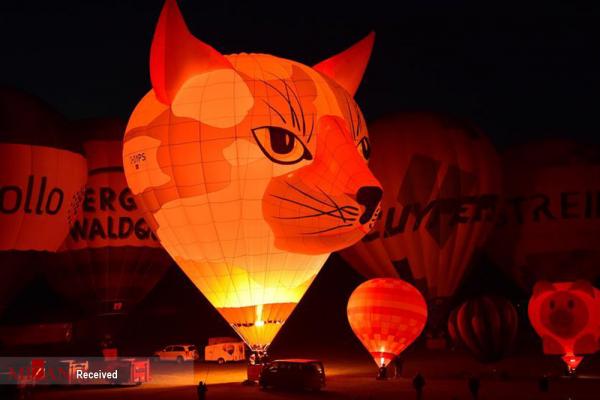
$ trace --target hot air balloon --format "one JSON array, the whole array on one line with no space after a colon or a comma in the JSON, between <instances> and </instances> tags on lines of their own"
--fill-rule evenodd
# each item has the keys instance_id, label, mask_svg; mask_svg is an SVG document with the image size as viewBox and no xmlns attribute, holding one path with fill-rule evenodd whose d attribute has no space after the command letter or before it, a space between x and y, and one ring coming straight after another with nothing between
<instances>
[{"instance_id":1,"label":"hot air balloon","mask_svg":"<svg viewBox=\"0 0 600 400\"><path fill-rule=\"evenodd\" d=\"M317 274L331 252L353 244L368 231L377 217L381 188L366 166L370 146L364 119L352 96L361 81L373 44L373 34L343 52L310 68L300 63L264 54L237 54L225 56L189 34L175 1L167 1L160 17L151 49L150 70L153 89L141 100L131 116L124 139L123 160L128 183L145 212L145 217L164 246L184 272L254 351L265 351Z\"/></svg>"},{"instance_id":2,"label":"hot air balloon","mask_svg":"<svg viewBox=\"0 0 600 400\"><path fill-rule=\"evenodd\" d=\"M0 91L0 314L14 295L34 275L33 266L38 264L33 258L58 249L68 232L70 223L74 220L80 206L81 192L86 180L86 161L80 148L72 145L64 138L64 122L62 117L39 99L14 89L2 87Z\"/></svg>"},{"instance_id":3,"label":"hot air balloon","mask_svg":"<svg viewBox=\"0 0 600 400\"><path fill-rule=\"evenodd\" d=\"M403 113L377 121L370 126L372 152L377 155L370 163L370 167L384 187L381 217L373 230L354 246L340 253L353 268L366 277L399 277L413 281L424 294L429 304L429 334L435 337L445 331L450 298L460 283L476 249L482 245L493 225L500 187L499 160L491 144L485 136L470 123L443 115L430 113Z\"/></svg>"},{"instance_id":4,"label":"hot air balloon","mask_svg":"<svg viewBox=\"0 0 600 400\"><path fill-rule=\"evenodd\" d=\"M492 296L483 296L465 302L451 312L448 324L448 329L450 336L455 344L464 346L470 350L476 358L483 362L497 362L511 351L517 334L518 322L517 312L512 304L504 298Z\"/></svg>"},{"instance_id":5,"label":"hot air balloon","mask_svg":"<svg viewBox=\"0 0 600 400\"><path fill-rule=\"evenodd\" d=\"M81 217L74 223L51 268L46 269L48 281L55 290L81 307L90 318L91 329L95 330L93 340L101 339L114 340L124 316L132 310L156 284L172 261L148 226L126 183L122 163L122 136L125 124L116 119L92 119L73 123L72 134L81 138L88 163L88 180L82 200L83 210Z\"/></svg>"},{"instance_id":6,"label":"hot air balloon","mask_svg":"<svg viewBox=\"0 0 600 400\"><path fill-rule=\"evenodd\" d=\"M600 172L600 147L596 145L585 145L566 140L544 140L519 146L508 151L503 155L505 196L504 214L487 245L490 255L528 292L538 280L571 281L581 279L595 282L600 278Z\"/></svg>"},{"instance_id":7,"label":"hot air balloon","mask_svg":"<svg viewBox=\"0 0 600 400\"><path fill-rule=\"evenodd\" d=\"M391 361L407 348L421 333L427 321L427 305L421 293L413 286L398 278L378 278L364 282L355 289L349 299L347 309L348 320L352 329L364 346L370 353L378 367L385 369ZM384 376L385 372L379 373Z\"/></svg>"},{"instance_id":8,"label":"hot air balloon","mask_svg":"<svg viewBox=\"0 0 600 400\"><path fill-rule=\"evenodd\" d=\"M583 355L592 354L599 350L600 342L600 291L592 286L589 282L584 281L551 283L546 281L540 281L533 287L533 294L528 305L528 313L531 324L542 340L544 354L554 354L561 355L568 368L570 373L574 373L581 360Z\"/></svg>"}]
</instances>

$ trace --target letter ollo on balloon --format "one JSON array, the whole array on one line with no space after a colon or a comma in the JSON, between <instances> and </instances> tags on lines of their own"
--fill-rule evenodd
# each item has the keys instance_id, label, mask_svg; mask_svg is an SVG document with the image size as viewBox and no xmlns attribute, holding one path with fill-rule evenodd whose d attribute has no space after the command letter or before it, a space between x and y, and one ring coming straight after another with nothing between
<instances>
[{"instance_id":1,"label":"letter ollo on balloon","mask_svg":"<svg viewBox=\"0 0 600 400\"><path fill-rule=\"evenodd\" d=\"M92 317L90 324L96 335L116 335L123 316L130 312L159 281L172 261L148 226L126 183L122 163L122 136L125 124L116 119L91 119L73 123L71 129L74 136L81 138L88 163L88 180L82 200L82 215L74 223L66 240L57 254L57 259L52 268L47 269L47 278L53 288L58 292L82 307ZM87 329L81 329L85 335Z\"/></svg>"},{"instance_id":2,"label":"letter ollo on balloon","mask_svg":"<svg viewBox=\"0 0 600 400\"><path fill-rule=\"evenodd\" d=\"M573 281L581 279L598 282L600 275L600 179L600 146L556 139L538 141L512 148L503 155L505 204L503 208L505 215L500 219L487 247L492 258L510 274L521 287L529 291L537 281Z\"/></svg>"},{"instance_id":3,"label":"letter ollo on balloon","mask_svg":"<svg viewBox=\"0 0 600 400\"><path fill-rule=\"evenodd\" d=\"M427 305L422 295L416 288L400 279L396 278L378 278L364 282L355 289L349 299L347 309L348 320L352 329L364 346L370 353L378 367L385 368L391 361L408 347L420 335L427 321Z\"/></svg>"},{"instance_id":4,"label":"letter ollo on balloon","mask_svg":"<svg viewBox=\"0 0 600 400\"><path fill-rule=\"evenodd\" d=\"M471 123L444 115L424 112L420 113L401 113L377 121L370 126L372 152L377 155L370 163L370 167L384 187L381 216L374 229L360 242L340 253L350 265L365 277L398 277L413 281L424 294L429 306L428 335L438 336L445 332L450 298L460 283L476 249L482 246L494 224L500 189L500 172L498 156L488 139Z\"/></svg>"},{"instance_id":5,"label":"letter ollo on balloon","mask_svg":"<svg viewBox=\"0 0 600 400\"><path fill-rule=\"evenodd\" d=\"M484 296L466 301L452 311L448 323L448 331L454 344L466 347L477 359L483 362L495 362L500 360L510 353L514 344L518 328L518 315L513 305L504 298L492 296Z\"/></svg>"},{"instance_id":6,"label":"letter ollo on balloon","mask_svg":"<svg viewBox=\"0 0 600 400\"><path fill-rule=\"evenodd\" d=\"M33 260L58 249L68 232L70 224L76 216L80 207L81 194L86 178L86 163L81 147L73 146L64 135L65 126L63 117L40 100L27 94L11 88L0 87L0 315L17 291L34 275L33 266L45 264L42 260Z\"/></svg>"},{"instance_id":7,"label":"letter ollo on balloon","mask_svg":"<svg viewBox=\"0 0 600 400\"><path fill-rule=\"evenodd\" d=\"M551 283L546 281L540 281L534 286L528 309L529 319L533 327L542 340L544 354L554 354L562 356L570 372L573 372L581 360L583 355L592 354L599 350L600 330L600 291L592 286L589 282L584 281Z\"/></svg>"},{"instance_id":8,"label":"letter ollo on balloon","mask_svg":"<svg viewBox=\"0 0 600 400\"><path fill-rule=\"evenodd\" d=\"M124 140L123 160L128 184L145 212L145 217L163 245L184 272L251 348L258 351L265 350L297 304L332 251L351 245L368 231L377 217L381 188L368 169L369 141L363 116L353 97L368 62L374 38L370 35L347 50L313 67L265 54L221 54L189 33L175 1L168 0L163 9L155 33L150 55L150 70L153 89L140 101L130 118Z\"/></svg>"}]
</instances>

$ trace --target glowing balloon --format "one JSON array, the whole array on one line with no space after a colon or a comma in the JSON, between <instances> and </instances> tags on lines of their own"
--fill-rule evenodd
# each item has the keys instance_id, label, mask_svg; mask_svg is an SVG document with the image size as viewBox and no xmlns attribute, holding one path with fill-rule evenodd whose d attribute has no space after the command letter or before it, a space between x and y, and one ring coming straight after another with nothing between
<instances>
[{"instance_id":1,"label":"glowing balloon","mask_svg":"<svg viewBox=\"0 0 600 400\"><path fill-rule=\"evenodd\" d=\"M514 148L504 154L505 217L500 220L487 246L490 254L498 264L505 268L523 288L529 291L537 281L573 281L581 279L596 282L600 277L600 187L600 146L561 140L543 140Z\"/></svg>"},{"instance_id":2,"label":"glowing balloon","mask_svg":"<svg viewBox=\"0 0 600 400\"><path fill-rule=\"evenodd\" d=\"M420 292L408 283L396 278L380 278L370 280L363 283L356 288L350 297L347 308L348 320L352 329L379 367L386 367L392 360L409 346L421 334L427 319L427 306Z\"/></svg>"},{"instance_id":3,"label":"glowing balloon","mask_svg":"<svg viewBox=\"0 0 600 400\"><path fill-rule=\"evenodd\" d=\"M58 260L53 267L46 269L48 279L54 289L80 306L93 316L124 316L140 302L164 274L171 260L147 224L126 183L122 163L122 136L125 126L118 120L105 119L80 121L71 128L73 136L81 138L88 163L88 180L82 202L82 215L73 225L68 236L58 254ZM109 331L96 334L115 334L111 329L117 328L119 324L110 324L106 321L101 328Z\"/></svg>"},{"instance_id":4,"label":"glowing balloon","mask_svg":"<svg viewBox=\"0 0 600 400\"><path fill-rule=\"evenodd\" d=\"M484 296L479 298L468 300L452 311L448 323L448 329L450 336L455 344L466 346L476 358L483 362L497 362L511 351L517 334L518 322L517 312L512 304L504 298L489 296Z\"/></svg>"},{"instance_id":5,"label":"glowing balloon","mask_svg":"<svg viewBox=\"0 0 600 400\"><path fill-rule=\"evenodd\" d=\"M245 54L222 55L190 34L174 1L167 1L160 17L151 50L150 70L153 89L139 103L131 116L124 140L123 160L128 183L145 212L145 216L164 247L192 281L247 343L255 350L265 350L303 295L331 252L350 245L361 238L374 223L381 195L380 185L367 168L370 147L364 118L352 97L361 79L371 51L374 37L370 35L346 51L311 68L296 62L264 54Z\"/></svg>"},{"instance_id":6,"label":"glowing balloon","mask_svg":"<svg viewBox=\"0 0 600 400\"><path fill-rule=\"evenodd\" d=\"M33 274L32 267L39 264L31 259L37 254L56 251L68 233L69 226L76 216L80 204L81 192L86 180L86 162L80 151L63 140L64 126L62 117L39 100L22 92L7 88L0 88L0 314L12 297Z\"/></svg>"},{"instance_id":7,"label":"glowing balloon","mask_svg":"<svg viewBox=\"0 0 600 400\"><path fill-rule=\"evenodd\" d=\"M544 281L536 283L528 308L529 319L533 327L542 340L544 354L555 354L563 356L563 359L571 371L575 369L581 360L580 356L594 353L599 350L600 328L600 291L592 286L589 282L584 281L552 283Z\"/></svg>"},{"instance_id":8,"label":"glowing balloon","mask_svg":"<svg viewBox=\"0 0 600 400\"><path fill-rule=\"evenodd\" d=\"M427 113L406 113L393 116L376 122L370 126L372 152L378 155L370 162L370 168L383 185L382 214L373 231L352 247L341 252L345 260L365 277L397 277L412 279L428 300L430 308L430 333L444 330L446 325L448 298L454 293L471 261L474 251L482 245L493 225L500 184L499 160L491 144L483 134L469 123L442 115Z\"/></svg>"}]
</instances>

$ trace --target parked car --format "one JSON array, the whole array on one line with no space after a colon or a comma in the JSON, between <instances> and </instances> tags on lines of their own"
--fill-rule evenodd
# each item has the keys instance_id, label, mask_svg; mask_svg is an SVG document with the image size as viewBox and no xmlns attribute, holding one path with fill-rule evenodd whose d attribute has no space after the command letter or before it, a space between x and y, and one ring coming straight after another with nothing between
<instances>
[{"instance_id":1,"label":"parked car","mask_svg":"<svg viewBox=\"0 0 600 400\"><path fill-rule=\"evenodd\" d=\"M155 352L154 354L158 359L160 361L173 361L178 363L182 363L186 361L195 361L199 359L199 354L195 345L187 344L179 344L177 345L173 345L167 346L163 349Z\"/></svg>"},{"instance_id":2,"label":"parked car","mask_svg":"<svg viewBox=\"0 0 600 400\"><path fill-rule=\"evenodd\" d=\"M245 350L246 347L244 342L240 341L226 342L222 342L214 344L210 344L210 340L208 345L204 348L204 357L205 361L215 361L219 364L223 364L227 362L243 361L246 359Z\"/></svg>"},{"instance_id":3,"label":"parked car","mask_svg":"<svg viewBox=\"0 0 600 400\"><path fill-rule=\"evenodd\" d=\"M325 385L326 380L324 367L322 362L318 360L304 359L289 359L285 360L276 360L265 365L262 369L259 379L259 383L262 388L274 387L286 389L306 389L318 391L322 389Z\"/></svg>"}]
</instances>

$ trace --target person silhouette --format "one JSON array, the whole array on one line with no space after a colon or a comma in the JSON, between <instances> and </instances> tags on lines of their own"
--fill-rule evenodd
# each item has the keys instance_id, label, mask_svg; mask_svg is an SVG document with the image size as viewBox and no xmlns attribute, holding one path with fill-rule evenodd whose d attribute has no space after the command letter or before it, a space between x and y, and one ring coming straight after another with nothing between
<instances>
[{"instance_id":1,"label":"person silhouette","mask_svg":"<svg viewBox=\"0 0 600 400\"><path fill-rule=\"evenodd\" d=\"M396 356L394 359L394 364L395 368L394 377L397 378L401 377L403 365L403 360L400 356Z\"/></svg>"},{"instance_id":2,"label":"person silhouette","mask_svg":"<svg viewBox=\"0 0 600 400\"><path fill-rule=\"evenodd\" d=\"M479 390L480 386L480 379L476 377L470 377L468 381L468 387L473 399L476 400L478 399Z\"/></svg>"},{"instance_id":3,"label":"person silhouette","mask_svg":"<svg viewBox=\"0 0 600 400\"><path fill-rule=\"evenodd\" d=\"M416 398L417 400L421 400L422 398L423 393L423 389L426 383L424 377L420 374L422 373L418 372L413 379L412 384L416 392Z\"/></svg>"},{"instance_id":4,"label":"person silhouette","mask_svg":"<svg viewBox=\"0 0 600 400\"><path fill-rule=\"evenodd\" d=\"M549 392L549 387L550 381L549 383L549 378L547 375L543 375L538 382L539 391L543 393L545 393Z\"/></svg>"},{"instance_id":5,"label":"person silhouette","mask_svg":"<svg viewBox=\"0 0 600 400\"><path fill-rule=\"evenodd\" d=\"M203 381L200 381L197 387L197 390L198 400L205 400L207 391L208 391L207 386Z\"/></svg>"}]
</instances>

